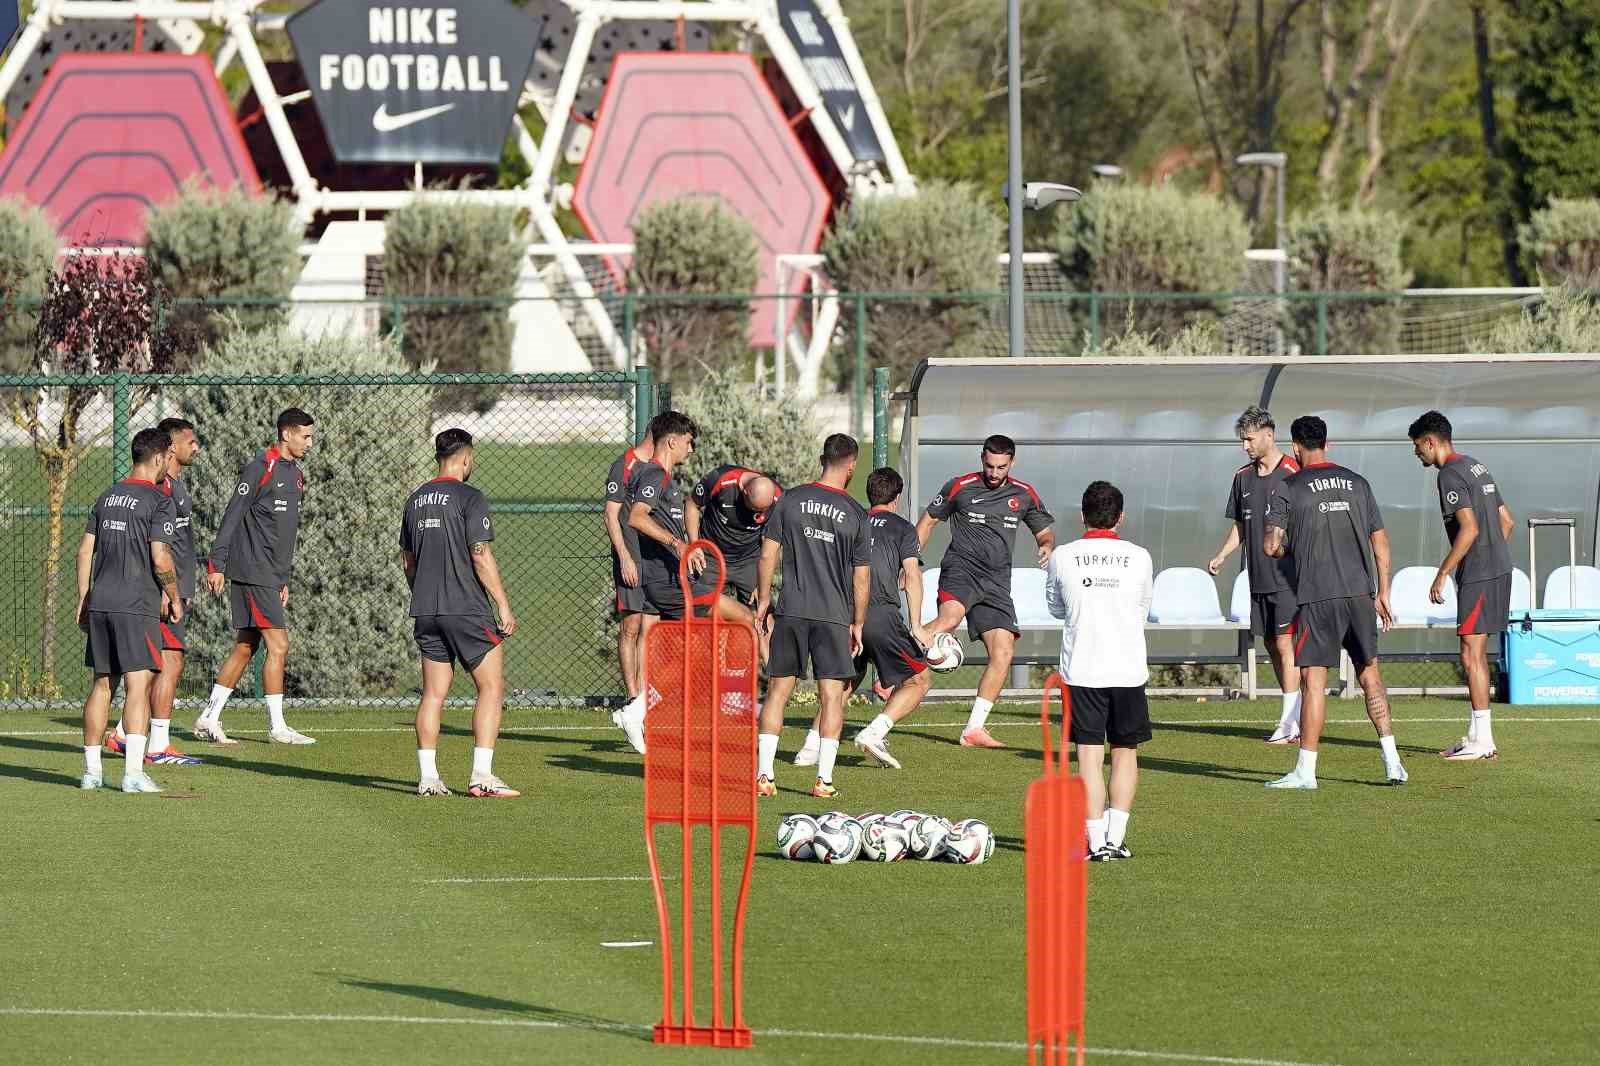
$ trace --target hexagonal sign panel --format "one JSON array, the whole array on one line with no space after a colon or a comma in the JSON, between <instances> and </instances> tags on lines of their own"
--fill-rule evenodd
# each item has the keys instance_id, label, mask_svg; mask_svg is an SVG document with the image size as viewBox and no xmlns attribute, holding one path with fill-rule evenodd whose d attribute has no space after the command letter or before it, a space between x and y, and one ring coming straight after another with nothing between
<instances>
[{"instance_id":1,"label":"hexagonal sign panel","mask_svg":"<svg viewBox=\"0 0 1600 1066\"><path fill-rule=\"evenodd\" d=\"M454 7L386 6L366 0L320 0L289 18L287 28L336 158L342 163L453 163L492 164L499 160L522 88L543 32L543 22L503 0L480 0Z\"/></svg>"},{"instance_id":2,"label":"hexagonal sign panel","mask_svg":"<svg viewBox=\"0 0 1600 1066\"><path fill-rule=\"evenodd\" d=\"M776 258L779 254L811 252L818 246L832 198L751 58L741 54L619 55L609 78L590 149L575 186L574 208L595 241L631 243L633 222L643 208L656 201L692 194L715 195L754 226L760 252L760 293L777 292ZM774 344L775 300L757 300L752 315L751 343L762 347ZM796 277L791 290L797 292L803 282Z\"/></svg>"},{"instance_id":3,"label":"hexagonal sign panel","mask_svg":"<svg viewBox=\"0 0 1600 1066\"><path fill-rule=\"evenodd\" d=\"M142 245L148 209L176 197L189 180L221 187L239 185L255 193L262 187L207 56L68 54L57 59L0 157L0 197L18 196L45 209L64 241L80 245Z\"/></svg>"},{"instance_id":4,"label":"hexagonal sign panel","mask_svg":"<svg viewBox=\"0 0 1600 1066\"><path fill-rule=\"evenodd\" d=\"M701 52L711 49L711 32L705 23L662 20L610 20L602 24L595 33L584 66L573 108L582 114L591 115L597 110L615 57L625 53L652 52ZM528 79L529 83L553 95L556 91L565 65L569 59L576 26L576 16L563 0L529 0L525 9L532 16L545 18L537 54Z\"/></svg>"}]
</instances>

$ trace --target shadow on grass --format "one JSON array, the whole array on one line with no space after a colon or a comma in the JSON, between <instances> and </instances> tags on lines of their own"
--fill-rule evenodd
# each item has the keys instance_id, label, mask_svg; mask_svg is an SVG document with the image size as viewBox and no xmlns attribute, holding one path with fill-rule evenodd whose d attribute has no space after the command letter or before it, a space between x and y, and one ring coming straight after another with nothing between
<instances>
[{"instance_id":1,"label":"shadow on grass","mask_svg":"<svg viewBox=\"0 0 1600 1066\"><path fill-rule=\"evenodd\" d=\"M82 744L70 744L57 741L49 741L23 737L0 736L0 747L9 747L32 751L47 752L66 752L81 756L83 751Z\"/></svg>"},{"instance_id":2,"label":"shadow on grass","mask_svg":"<svg viewBox=\"0 0 1600 1066\"><path fill-rule=\"evenodd\" d=\"M650 1042L651 1034L649 1027L600 1017L593 1015L442 987L341 977L338 982L348 987L397 995L478 1011L547 1023L552 1026L612 1034L625 1038Z\"/></svg>"},{"instance_id":3,"label":"shadow on grass","mask_svg":"<svg viewBox=\"0 0 1600 1066\"><path fill-rule=\"evenodd\" d=\"M595 758L582 753L570 752L553 756L547 760L547 765L555 768L580 772L643 778L644 770L642 761L637 757L630 761L620 762ZM613 751L616 749L599 748L590 750Z\"/></svg>"},{"instance_id":4,"label":"shadow on grass","mask_svg":"<svg viewBox=\"0 0 1600 1066\"><path fill-rule=\"evenodd\" d=\"M1157 736L1165 732L1190 733L1238 737L1263 741L1264 728L1260 727L1225 725L1204 725L1187 723L1167 722L1155 727ZM1366 748L1376 748L1377 743L1375 735L1372 739L1362 739L1334 736L1324 733L1320 740L1320 745ZM1403 753L1419 755L1434 754L1435 750L1426 747L1397 745L1397 749ZM1297 750L1297 745L1281 745L1288 750Z\"/></svg>"},{"instance_id":5,"label":"shadow on grass","mask_svg":"<svg viewBox=\"0 0 1600 1066\"><path fill-rule=\"evenodd\" d=\"M395 792L413 793L416 787L415 782L370 775L346 773L278 763L249 761L221 755L210 755L207 760L209 765L236 769L276 778L288 778Z\"/></svg>"},{"instance_id":6,"label":"shadow on grass","mask_svg":"<svg viewBox=\"0 0 1600 1066\"><path fill-rule=\"evenodd\" d=\"M77 777L29 767L6 764L0 764L0 778L11 778L43 784L56 785L77 789L79 782Z\"/></svg>"}]
</instances>

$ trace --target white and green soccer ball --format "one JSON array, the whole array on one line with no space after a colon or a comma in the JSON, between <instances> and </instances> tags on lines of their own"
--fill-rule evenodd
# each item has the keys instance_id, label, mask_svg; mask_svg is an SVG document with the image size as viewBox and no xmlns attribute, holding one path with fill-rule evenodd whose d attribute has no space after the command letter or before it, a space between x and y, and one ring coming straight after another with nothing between
<instances>
[{"instance_id":1,"label":"white and green soccer ball","mask_svg":"<svg viewBox=\"0 0 1600 1066\"><path fill-rule=\"evenodd\" d=\"M786 816L779 824L776 835L776 841L779 853L786 859L797 860L809 860L813 858L813 842L818 830L818 822L808 814L794 813Z\"/></svg>"},{"instance_id":2,"label":"white and green soccer ball","mask_svg":"<svg viewBox=\"0 0 1600 1066\"><path fill-rule=\"evenodd\" d=\"M842 864L855 860L861 852L864 833L860 823L853 818L840 812L831 812L817 820L817 831L811 843L814 859L825 864Z\"/></svg>"},{"instance_id":3,"label":"white and green soccer ball","mask_svg":"<svg viewBox=\"0 0 1600 1066\"><path fill-rule=\"evenodd\" d=\"M955 822L939 856L944 861L967 865L983 864L992 856L995 846L994 834L988 824L979 819L973 818Z\"/></svg>"}]
</instances>

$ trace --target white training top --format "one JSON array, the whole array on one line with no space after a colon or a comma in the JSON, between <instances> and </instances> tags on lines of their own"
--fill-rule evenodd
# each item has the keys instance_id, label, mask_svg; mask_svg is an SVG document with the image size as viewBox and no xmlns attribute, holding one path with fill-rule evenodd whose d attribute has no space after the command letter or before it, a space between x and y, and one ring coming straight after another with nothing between
<instances>
[{"instance_id":1,"label":"white training top","mask_svg":"<svg viewBox=\"0 0 1600 1066\"><path fill-rule=\"evenodd\" d=\"M1090 530L1083 538L1055 548L1047 565L1046 602L1052 615L1064 621L1059 671L1069 685L1098 688L1141 686L1149 680L1145 628L1153 595L1153 569L1150 555L1144 548L1118 538L1112 530Z\"/></svg>"}]
</instances>

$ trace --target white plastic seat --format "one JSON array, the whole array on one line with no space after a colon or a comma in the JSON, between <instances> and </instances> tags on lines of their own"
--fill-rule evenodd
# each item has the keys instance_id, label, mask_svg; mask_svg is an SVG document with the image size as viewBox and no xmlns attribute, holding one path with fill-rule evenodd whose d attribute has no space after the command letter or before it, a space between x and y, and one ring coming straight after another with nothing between
<instances>
[{"instance_id":1,"label":"white plastic seat","mask_svg":"<svg viewBox=\"0 0 1600 1066\"><path fill-rule=\"evenodd\" d=\"M1019 627L1023 629L1036 628L1057 628L1063 623L1050 614L1046 599L1046 571L1033 567L1012 569L1010 586L1012 599Z\"/></svg>"},{"instance_id":2,"label":"white plastic seat","mask_svg":"<svg viewBox=\"0 0 1600 1066\"><path fill-rule=\"evenodd\" d=\"M1209 625L1222 626L1228 624L1222 614L1213 577L1205 570L1194 567L1176 567L1161 571L1155 578L1149 620L1157 625Z\"/></svg>"},{"instance_id":3,"label":"white plastic seat","mask_svg":"<svg viewBox=\"0 0 1600 1066\"><path fill-rule=\"evenodd\" d=\"M1453 579L1446 579L1444 604L1433 604L1428 596L1438 569L1431 566L1407 566L1398 571L1391 580L1390 603L1396 625L1406 627L1455 626L1457 613L1456 590Z\"/></svg>"},{"instance_id":4,"label":"white plastic seat","mask_svg":"<svg viewBox=\"0 0 1600 1066\"><path fill-rule=\"evenodd\" d=\"M1249 625L1251 613L1251 595L1247 572L1241 570L1233 584L1227 620L1242 625Z\"/></svg>"},{"instance_id":5,"label":"white plastic seat","mask_svg":"<svg viewBox=\"0 0 1600 1066\"><path fill-rule=\"evenodd\" d=\"M1541 607L1551 609L1590 608L1600 607L1600 570L1593 566L1581 565L1574 567L1564 565L1552 571L1545 584ZM1575 575L1576 597L1573 596L1572 583Z\"/></svg>"},{"instance_id":6,"label":"white plastic seat","mask_svg":"<svg viewBox=\"0 0 1600 1066\"><path fill-rule=\"evenodd\" d=\"M1512 584L1510 602L1510 609L1514 611L1524 611L1532 609L1532 585L1528 574L1518 568L1514 568L1512 572Z\"/></svg>"}]
</instances>

